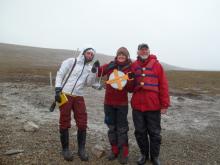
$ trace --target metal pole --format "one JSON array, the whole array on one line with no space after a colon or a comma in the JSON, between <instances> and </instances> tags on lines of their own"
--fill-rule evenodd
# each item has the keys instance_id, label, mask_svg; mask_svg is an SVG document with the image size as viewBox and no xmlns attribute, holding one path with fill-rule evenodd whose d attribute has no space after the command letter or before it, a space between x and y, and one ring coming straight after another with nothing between
<instances>
[{"instance_id":1,"label":"metal pole","mask_svg":"<svg viewBox=\"0 0 220 165\"><path fill-rule=\"evenodd\" d=\"M52 88L53 87L52 78L52 73L50 71L49 75L50 81L50 87Z\"/></svg>"}]
</instances>

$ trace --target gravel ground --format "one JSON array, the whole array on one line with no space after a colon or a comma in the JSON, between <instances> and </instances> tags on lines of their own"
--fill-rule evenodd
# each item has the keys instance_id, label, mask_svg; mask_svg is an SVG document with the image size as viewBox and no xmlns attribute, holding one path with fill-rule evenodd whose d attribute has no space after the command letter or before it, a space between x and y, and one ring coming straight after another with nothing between
<instances>
[{"instance_id":1,"label":"gravel ground","mask_svg":"<svg viewBox=\"0 0 220 165\"><path fill-rule=\"evenodd\" d=\"M71 164L71 163L64 161L60 154L60 144L58 130L58 123L59 111L57 108L52 114L47 110L53 99L53 89L42 83L37 84L22 82L17 83L5 82L0 82L0 164L55 164ZM204 164L211 165L220 164L220 144L219 140L220 134L220 100L219 96L211 96L201 95L199 98L179 95L171 96L172 104L167 114L162 116L162 138L161 153L160 157L162 164L172 165L181 164L191 164L196 165ZM104 90L98 91L87 87L85 97L88 114L88 136L86 146L90 156L90 161L86 163L81 162L76 153L77 148L76 141L76 128L73 120L70 136L71 148L74 154L74 160L72 164L119 164L117 160L109 163L106 159L106 155L109 149L109 145L107 137L107 128L103 121L104 117L103 108L103 104ZM128 116L130 130L129 131L129 139L130 151L129 164L135 164L139 154L139 151L133 134L134 130L131 114L131 107ZM28 121L32 121L39 126L39 130L35 132L25 132L23 126ZM92 150L96 144L101 145L106 151L101 158L97 158L92 152ZM4 155L10 149L23 150L22 153L11 155Z\"/></svg>"}]
</instances>

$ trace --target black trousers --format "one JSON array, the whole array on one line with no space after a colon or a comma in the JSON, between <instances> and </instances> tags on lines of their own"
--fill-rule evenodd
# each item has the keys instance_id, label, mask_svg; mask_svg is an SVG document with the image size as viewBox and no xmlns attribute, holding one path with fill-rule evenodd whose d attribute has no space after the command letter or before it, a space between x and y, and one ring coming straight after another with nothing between
<instances>
[{"instance_id":1,"label":"black trousers","mask_svg":"<svg viewBox=\"0 0 220 165\"><path fill-rule=\"evenodd\" d=\"M161 140L161 134L160 136L161 130L161 114L159 110L157 111L152 111L142 112L137 110L133 110L132 115L133 115L133 119L135 130L135 132L134 132L137 142L138 145L142 154L149 156L149 152L151 157L157 157L159 156Z\"/></svg>"},{"instance_id":2,"label":"black trousers","mask_svg":"<svg viewBox=\"0 0 220 165\"><path fill-rule=\"evenodd\" d=\"M109 141L111 145L118 145L116 146L121 147L124 145L128 145L128 136L127 134L129 129L128 124L127 116L128 112L128 106L118 106L104 105L105 118L105 122L107 125L109 129L108 131L108 135Z\"/></svg>"}]
</instances>

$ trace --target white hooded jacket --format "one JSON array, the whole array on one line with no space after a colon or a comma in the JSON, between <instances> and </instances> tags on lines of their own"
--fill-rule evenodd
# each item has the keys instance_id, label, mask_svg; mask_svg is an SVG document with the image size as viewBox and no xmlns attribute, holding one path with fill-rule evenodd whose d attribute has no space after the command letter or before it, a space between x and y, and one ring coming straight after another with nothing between
<instances>
[{"instance_id":1,"label":"white hooded jacket","mask_svg":"<svg viewBox=\"0 0 220 165\"><path fill-rule=\"evenodd\" d=\"M64 87L62 91L67 94L78 96L83 96L83 88L86 86L91 86L95 83L96 77L96 73L92 73L91 71L93 62L91 62L85 63L85 58L82 54L85 49L84 49L77 58L69 58L64 61L63 62L60 68L57 73L55 84L55 87L62 87L74 64L76 59L77 59L76 65L75 66Z\"/></svg>"}]
</instances>

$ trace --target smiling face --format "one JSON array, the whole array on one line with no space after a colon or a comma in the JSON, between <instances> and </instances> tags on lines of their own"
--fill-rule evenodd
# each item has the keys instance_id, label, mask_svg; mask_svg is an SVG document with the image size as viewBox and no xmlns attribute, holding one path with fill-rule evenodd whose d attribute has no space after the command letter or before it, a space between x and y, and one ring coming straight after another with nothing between
<instances>
[{"instance_id":1,"label":"smiling face","mask_svg":"<svg viewBox=\"0 0 220 165\"><path fill-rule=\"evenodd\" d=\"M84 55L87 62L88 61L92 61L94 57L94 52L92 51L86 51Z\"/></svg>"},{"instance_id":2,"label":"smiling face","mask_svg":"<svg viewBox=\"0 0 220 165\"><path fill-rule=\"evenodd\" d=\"M144 47L145 48L140 48L142 49L138 50L137 54L139 54L137 55L145 59L150 55L150 50L149 49Z\"/></svg>"},{"instance_id":3,"label":"smiling face","mask_svg":"<svg viewBox=\"0 0 220 165\"><path fill-rule=\"evenodd\" d=\"M121 62L125 62L127 60L127 56L122 53L121 53L117 55L117 61Z\"/></svg>"}]
</instances>

